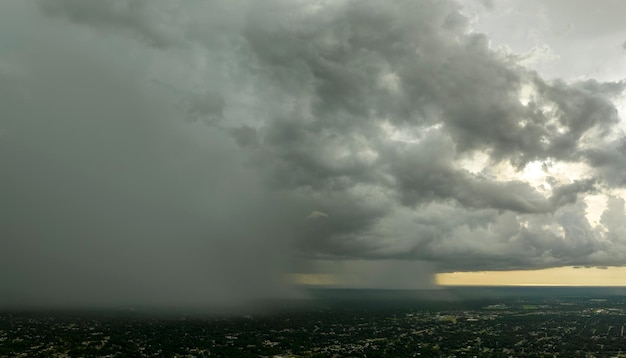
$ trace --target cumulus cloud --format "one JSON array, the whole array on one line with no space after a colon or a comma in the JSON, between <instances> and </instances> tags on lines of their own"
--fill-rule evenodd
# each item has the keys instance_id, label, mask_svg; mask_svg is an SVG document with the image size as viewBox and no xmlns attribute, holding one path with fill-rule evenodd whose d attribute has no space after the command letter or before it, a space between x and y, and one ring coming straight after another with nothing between
<instances>
[{"instance_id":1,"label":"cumulus cloud","mask_svg":"<svg viewBox=\"0 0 626 358\"><path fill-rule=\"evenodd\" d=\"M549 81L523 66L519 57L493 50L486 35L471 32L461 4L454 1L252 1L94 1L52 0L26 4L8 2L1 5L26 21L3 21L8 11L0 11L0 31L5 34L26 34L0 49L0 129L1 186L6 194L0 210L9 223L0 232L7 242L0 256L0 273L9 283L5 297L47 297L51 299L146 301L158 297L175 302L229 301L233 297L258 297L284 288L279 278L296 260L425 261L439 270L521 269L568 265L615 265L626 253L621 237L624 200L612 197L598 227L586 221L584 195L608 192L625 184L623 137L615 130L620 120L612 100L622 93L626 82ZM543 175L542 184L522 174L536 162L586 165L590 169L573 177ZM479 154L486 158L480 169L471 171L462 164ZM515 174L506 176L497 168L507 168Z\"/></svg>"}]
</instances>

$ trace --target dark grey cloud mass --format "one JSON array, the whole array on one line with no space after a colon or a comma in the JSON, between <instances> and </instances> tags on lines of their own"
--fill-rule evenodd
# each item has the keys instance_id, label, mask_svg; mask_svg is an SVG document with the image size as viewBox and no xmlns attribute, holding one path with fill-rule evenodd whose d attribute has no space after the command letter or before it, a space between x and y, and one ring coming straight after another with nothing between
<instances>
[{"instance_id":1,"label":"dark grey cloud mass","mask_svg":"<svg viewBox=\"0 0 626 358\"><path fill-rule=\"evenodd\" d=\"M626 82L548 81L519 64L519 58L492 50L486 35L471 32L461 5L453 1L148 1L44 0L0 3L0 215L2 303L16 304L130 303L177 304L231 303L288 293L282 275L300 270L298 260L388 260L427 261L438 270L524 269L568 265L621 265L626 258L624 200L613 195L596 227L586 221L584 195L622 188L626 163L623 137L616 129L620 120L613 100L623 92ZM585 165L590 170L570 180L551 178L542 187L520 175L533 162ZM485 156L484 168L473 172L461 163L476 161L477 154ZM520 177L506 177L493 168L508 166Z\"/></svg>"}]
</instances>

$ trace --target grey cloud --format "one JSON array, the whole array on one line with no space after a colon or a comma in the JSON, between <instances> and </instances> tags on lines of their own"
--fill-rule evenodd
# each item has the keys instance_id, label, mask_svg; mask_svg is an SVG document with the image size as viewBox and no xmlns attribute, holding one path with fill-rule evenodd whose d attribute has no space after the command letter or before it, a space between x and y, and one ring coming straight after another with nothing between
<instances>
[{"instance_id":1,"label":"grey cloud","mask_svg":"<svg viewBox=\"0 0 626 358\"><path fill-rule=\"evenodd\" d=\"M606 97L621 92L624 84L602 84L592 80L572 85L561 83L547 84L536 76L499 58L488 47L488 40L482 34L467 34L467 21L453 2L411 4L395 3L382 7L374 2L340 5L317 17L300 16L302 21L287 21L276 15L276 11L288 14L287 18L297 18L300 7L279 1L253 5L242 34L257 61L257 70L289 93L289 97L309 97L317 125L352 131L369 120L384 117L396 123L408 123L416 127L442 120L455 140L458 150L489 149L495 159L509 159L522 166L531 160L552 157L562 158L571 155L582 135L596 125L605 129L616 122L616 111ZM89 11L91 6L64 0L58 5L43 5L44 9L58 7L69 13L85 13L89 24L96 25L100 23L116 24L114 13L127 19L138 27L143 23L139 14L147 15L146 5L106 5L107 11ZM538 86L540 97L537 104L552 104L555 108L555 113L547 113L535 106L523 107L518 99L520 89L526 82ZM379 84L386 72L396 76L398 91L394 94ZM565 133L547 123L552 115L557 115ZM216 3L213 8L224 11L224 7ZM102 22L90 18L103 16Z\"/></svg>"},{"instance_id":2,"label":"grey cloud","mask_svg":"<svg viewBox=\"0 0 626 358\"><path fill-rule=\"evenodd\" d=\"M184 115L168 92L145 84L132 61L121 65L114 50L86 42L70 33L52 28L29 41L28 53L17 53L11 58L23 72L0 75L11 80L1 82L1 126L8 130L0 145L0 162L3 168L0 235L3 241L0 257L1 305L65 305L136 304L181 305L236 304L286 291L280 275L286 270L291 234L290 223L303 219L307 212L284 195L271 195L261 188L255 175L237 163L245 161L235 144L218 129L181 122Z\"/></svg>"},{"instance_id":3,"label":"grey cloud","mask_svg":"<svg viewBox=\"0 0 626 358\"><path fill-rule=\"evenodd\" d=\"M95 0L47 0L38 2L42 11L49 15L66 18L76 23L105 28L116 31L123 30L154 46L167 46L173 43L173 39L168 38L168 34L160 27L157 19L151 17L154 13L149 13L155 8L150 6L150 1L140 0L116 0L103 2Z\"/></svg>"},{"instance_id":4,"label":"grey cloud","mask_svg":"<svg viewBox=\"0 0 626 358\"><path fill-rule=\"evenodd\" d=\"M306 96L312 99L312 113L318 125L338 131L358 131L361 126L368 130L370 121L385 118L397 125L408 124L413 130L440 122L453 137L457 151L488 150L495 160L510 160L520 167L532 160L550 158L569 159L578 149L578 141L592 129L597 128L605 131L617 122L616 110L608 98L624 90L622 83L599 83L592 80L570 85L559 82L549 84L522 68L502 59L489 49L486 37L480 34L465 34L464 24L449 29L445 24L451 15L462 18L457 9L446 4L429 4L429 9L414 12L419 16L430 11L428 19L415 19L410 23L398 13L399 5L390 5L381 10L371 3L343 8L319 26L297 27L290 32L280 31L252 21L246 32L246 37L269 79L299 96ZM519 102L519 94L524 84L538 87L539 96L526 107ZM379 84L384 75L393 76L395 91ZM549 123L555 115L561 128ZM544 104L553 107L553 111L543 110ZM345 26L346 22L352 24L348 30Z\"/></svg>"},{"instance_id":5,"label":"grey cloud","mask_svg":"<svg viewBox=\"0 0 626 358\"><path fill-rule=\"evenodd\" d=\"M501 214L488 210L483 211L481 215L471 214L458 209L446 209L447 213L439 220L435 219L442 214L441 208L431 207L422 215L420 226L428 228L431 238L424 240L419 238L412 249L404 253L402 257L426 260L432 260L437 257L446 256L448 260L438 261L439 269L445 271L480 270L532 269L559 266L574 265L578 263L589 264L593 261L592 256L604 250L604 246L584 219L584 206L579 203L575 206L561 209L554 215L516 215L510 212ZM454 214L455 220L450 219Z\"/></svg>"},{"instance_id":6,"label":"grey cloud","mask_svg":"<svg viewBox=\"0 0 626 358\"><path fill-rule=\"evenodd\" d=\"M578 194L583 193L587 193L593 191L595 188L596 179L586 179L588 180L576 181L572 182L574 183L557 186L553 189L553 195L549 198L554 207L559 207L564 206L567 204L572 204L576 202L578 197Z\"/></svg>"},{"instance_id":7,"label":"grey cloud","mask_svg":"<svg viewBox=\"0 0 626 358\"><path fill-rule=\"evenodd\" d=\"M379 249L381 245L371 231L379 220L389 214L390 209L389 204L372 200L354 193L347 193L340 191L332 191L324 195L316 194L309 198L320 211L328 215L322 220L306 220L300 230L297 239L298 243L296 249L301 257L319 257L323 258L329 256L357 259Z\"/></svg>"},{"instance_id":8,"label":"grey cloud","mask_svg":"<svg viewBox=\"0 0 626 358\"><path fill-rule=\"evenodd\" d=\"M600 83L594 80L589 80L568 85L558 81L552 85L543 87L539 90L544 93L547 100L551 101L557 105L556 115L560 123L567 131L553 139L551 152L561 154L557 157L563 157L563 153L577 149L576 145L584 134L592 128L597 128L605 136L619 120L617 110L610 99L623 92L626 82Z\"/></svg>"},{"instance_id":9,"label":"grey cloud","mask_svg":"<svg viewBox=\"0 0 626 358\"><path fill-rule=\"evenodd\" d=\"M231 134L235 139L238 145L242 147L253 146L258 145L258 135L256 129L248 126L242 126L235 128L231 129Z\"/></svg>"},{"instance_id":10,"label":"grey cloud","mask_svg":"<svg viewBox=\"0 0 626 358\"><path fill-rule=\"evenodd\" d=\"M436 135L432 135L418 144L407 146L411 149L385 156L385 160L388 164L388 172L392 174L400 194L400 200L403 204L411 206L436 200L453 200L468 208L492 208L500 210L508 210L521 213L549 213L567 204L575 203L580 193L587 193L594 189L594 179L579 181L553 188L551 196L546 197L527 183L520 181L494 181L482 175L472 174L462 169L456 169L451 165L455 154L452 149L454 145L451 141Z\"/></svg>"},{"instance_id":11,"label":"grey cloud","mask_svg":"<svg viewBox=\"0 0 626 358\"><path fill-rule=\"evenodd\" d=\"M492 50L487 36L470 32L460 4L452 1L359 1L331 2L318 10L290 1L190 2L171 5L164 1L110 2L54 0L38 2L42 14L37 23L64 41L27 41L37 51L15 55L27 75L3 75L11 81L0 87L2 110L0 149L10 174L1 178L3 187L15 188L2 210L13 222L6 234L12 237L3 272L18 272L20 262L68 262L48 275L69 276L64 287L69 293L89 279L70 275L72 265L119 288L142 282L144 292L161 292L161 281L194 298L227 298L274 290L291 259L362 260L428 260L442 270L522 269L567 265L614 265L626 251L616 235L608 240L586 221L581 195L624 182L620 173L626 164L620 140L608 142L619 119L611 99L622 93L625 83L547 81L519 64L519 58ZM502 180L483 173L472 173L458 166L459 161L476 153L486 153L490 167L509 162L521 170L531 161L586 162L596 169L589 178L553 186L548 194L521 180ZM611 232L620 233L617 204L612 203L603 224ZM75 35L76 24L93 27L92 44ZM24 280L41 284L48 278L39 265ZM520 102L520 92L528 86L535 90L527 105ZM43 293L44 287L25 288L13 282L15 292ZM29 243L16 239L26 225ZM172 5L177 16L163 20ZM84 258L102 253L92 264Z\"/></svg>"},{"instance_id":12,"label":"grey cloud","mask_svg":"<svg viewBox=\"0 0 626 358\"><path fill-rule=\"evenodd\" d=\"M482 5L489 9L493 9L495 6L496 0L483 0L481 1L480 1Z\"/></svg>"},{"instance_id":13,"label":"grey cloud","mask_svg":"<svg viewBox=\"0 0 626 358\"><path fill-rule=\"evenodd\" d=\"M203 93L199 93L182 89L161 81L153 80L154 83L166 89L171 92L172 97L176 98L180 109L186 113L186 119L191 122L201 122L208 125L219 125L224 116L225 104L225 100L221 94L215 91L210 90Z\"/></svg>"},{"instance_id":14,"label":"grey cloud","mask_svg":"<svg viewBox=\"0 0 626 358\"><path fill-rule=\"evenodd\" d=\"M402 203L412 206L421 203L427 203L437 200L455 200L462 205L469 208L491 208L528 213L540 213L552 211L555 209L547 199L526 183L518 181L496 182L483 177L471 174L463 170L454 169L451 165L453 144L447 140L439 141L433 136L398 156L390 156L386 158L390 164L390 171L396 180Z\"/></svg>"},{"instance_id":15,"label":"grey cloud","mask_svg":"<svg viewBox=\"0 0 626 358\"><path fill-rule=\"evenodd\" d=\"M214 124L218 123L222 120L224 111L225 101L222 96L217 93L209 93L204 95L197 95L192 97L188 100L187 109L190 120L199 120L209 124Z\"/></svg>"},{"instance_id":16,"label":"grey cloud","mask_svg":"<svg viewBox=\"0 0 626 358\"><path fill-rule=\"evenodd\" d=\"M601 146L594 147L581 151L581 155L586 162L595 169L598 176L610 187L623 187L626 183L626 177L623 170L626 166L626 141L623 136L615 140L611 141Z\"/></svg>"}]
</instances>

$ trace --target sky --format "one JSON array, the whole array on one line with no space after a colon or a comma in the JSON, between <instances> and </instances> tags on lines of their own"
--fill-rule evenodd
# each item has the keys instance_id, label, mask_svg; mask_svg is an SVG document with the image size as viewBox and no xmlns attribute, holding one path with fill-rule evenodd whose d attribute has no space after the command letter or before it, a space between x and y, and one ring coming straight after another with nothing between
<instances>
[{"instance_id":1,"label":"sky","mask_svg":"<svg viewBox=\"0 0 626 358\"><path fill-rule=\"evenodd\" d=\"M0 2L0 189L0 305L162 304L169 305L238 304L269 297L295 297L301 294L293 284L385 288L434 288L441 284L585 284L602 281L617 284L626 259L626 138L624 134L626 29L619 16L626 10L624 1L402 0L234 0L5 0ZM557 270L552 283L532 278Z\"/></svg>"}]
</instances>

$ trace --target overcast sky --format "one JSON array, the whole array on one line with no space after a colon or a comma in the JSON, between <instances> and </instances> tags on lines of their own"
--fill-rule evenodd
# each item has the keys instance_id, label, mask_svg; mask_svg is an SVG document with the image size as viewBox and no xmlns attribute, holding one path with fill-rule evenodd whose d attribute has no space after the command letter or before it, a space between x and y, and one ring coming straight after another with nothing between
<instances>
[{"instance_id":1,"label":"overcast sky","mask_svg":"<svg viewBox=\"0 0 626 358\"><path fill-rule=\"evenodd\" d=\"M624 105L626 36L625 1L576 1L320 0L109 0L2 0L0 12L0 304L160 303L190 304L233 302L292 293L284 278L324 278L347 286L431 287L433 272L534 269L567 266L614 266L626 263L626 141L620 116Z\"/></svg>"}]
</instances>

